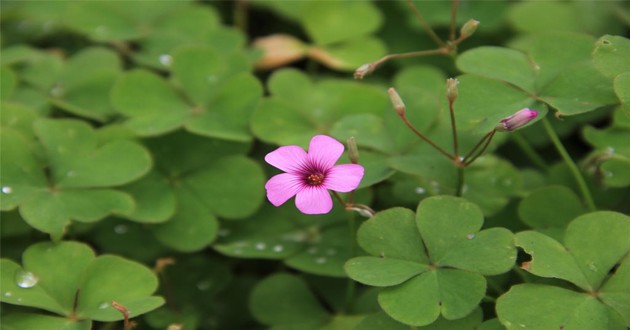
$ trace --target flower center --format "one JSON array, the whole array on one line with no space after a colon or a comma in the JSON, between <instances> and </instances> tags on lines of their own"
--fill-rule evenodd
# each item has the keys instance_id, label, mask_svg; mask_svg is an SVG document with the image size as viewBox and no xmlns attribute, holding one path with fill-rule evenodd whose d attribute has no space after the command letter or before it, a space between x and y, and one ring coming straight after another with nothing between
<instances>
[{"instance_id":1,"label":"flower center","mask_svg":"<svg viewBox=\"0 0 630 330\"><path fill-rule=\"evenodd\" d=\"M323 183L325 177L323 174L315 173L313 174L309 174L306 178L306 182L307 184L312 186L319 185Z\"/></svg>"}]
</instances>

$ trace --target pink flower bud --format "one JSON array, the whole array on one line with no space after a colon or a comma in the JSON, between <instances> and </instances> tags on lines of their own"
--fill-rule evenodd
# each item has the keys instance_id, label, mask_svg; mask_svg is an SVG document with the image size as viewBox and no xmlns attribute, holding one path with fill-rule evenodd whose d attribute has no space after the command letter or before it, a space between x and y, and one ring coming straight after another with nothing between
<instances>
[{"instance_id":1,"label":"pink flower bud","mask_svg":"<svg viewBox=\"0 0 630 330\"><path fill-rule=\"evenodd\" d=\"M538 113L537 111L525 108L518 111L512 115L502 119L496 127L496 131L513 131L522 127L537 117Z\"/></svg>"},{"instance_id":2,"label":"pink flower bud","mask_svg":"<svg viewBox=\"0 0 630 330\"><path fill-rule=\"evenodd\" d=\"M472 19L468 20L460 30L460 38L463 39L467 38L474 34L474 33L477 29L480 23L479 21Z\"/></svg>"}]
</instances>

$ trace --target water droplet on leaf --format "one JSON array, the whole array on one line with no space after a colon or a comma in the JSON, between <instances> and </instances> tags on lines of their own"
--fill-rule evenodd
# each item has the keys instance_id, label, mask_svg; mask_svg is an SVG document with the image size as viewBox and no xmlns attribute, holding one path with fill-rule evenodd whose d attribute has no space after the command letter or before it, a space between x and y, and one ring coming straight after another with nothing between
<instances>
[{"instance_id":1,"label":"water droplet on leaf","mask_svg":"<svg viewBox=\"0 0 630 330\"><path fill-rule=\"evenodd\" d=\"M327 262L327 258L323 257L318 257L320 258L316 258L315 261L318 264L323 264Z\"/></svg>"},{"instance_id":2,"label":"water droplet on leaf","mask_svg":"<svg viewBox=\"0 0 630 330\"><path fill-rule=\"evenodd\" d=\"M8 291L4 293L4 296L7 297L11 297L12 296L12 292Z\"/></svg>"},{"instance_id":3,"label":"water droplet on leaf","mask_svg":"<svg viewBox=\"0 0 630 330\"><path fill-rule=\"evenodd\" d=\"M128 228L127 226L123 224L119 224L114 227L114 232L117 234L124 234L128 232Z\"/></svg>"},{"instance_id":4,"label":"water droplet on leaf","mask_svg":"<svg viewBox=\"0 0 630 330\"><path fill-rule=\"evenodd\" d=\"M172 56L168 54L163 54L159 56L159 61L162 65L166 66L170 66L172 63Z\"/></svg>"},{"instance_id":5,"label":"water droplet on leaf","mask_svg":"<svg viewBox=\"0 0 630 330\"><path fill-rule=\"evenodd\" d=\"M31 272L20 269L16 271L15 276L15 280L17 285L22 288L30 288L34 287L37 283L39 279L36 275Z\"/></svg>"},{"instance_id":6,"label":"water droplet on leaf","mask_svg":"<svg viewBox=\"0 0 630 330\"><path fill-rule=\"evenodd\" d=\"M11 194L12 192L12 188L8 186L3 186L1 189L2 193L7 194Z\"/></svg>"},{"instance_id":7,"label":"water droplet on leaf","mask_svg":"<svg viewBox=\"0 0 630 330\"><path fill-rule=\"evenodd\" d=\"M423 194L427 191L422 187L416 187L415 190L416 193L419 194Z\"/></svg>"},{"instance_id":8,"label":"water droplet on leaf","mask_svg":"<svg viewBox=\"0 0 630 330\"><path fill-rule=\"evenodd\" d=\"M266 248L266 244L262 242L260 242L256 244L255 247L258 250L264 250Z\"/></svg>"},{"instance_id":9,"label":"water droplet on leaf","mask_svg":"<svg viewBox=\"0 0 630 330\"><path fill-rule=\"evenodd\" d=\"M276 245L273 247L273 251L279 253L283 251L284 249L285 248L281 245Z\"/></svg>"},{"instance_id":10,"label":"water droplet on leaf","mask_svg":"<svg viewBox=\"0 0 630 330\"><path fill-rule=\"evenodd\" d=\"M475 238L475 234L473 233L468 234L466 235L467 239L471 239Z\"/></svg>"},{"instance_id":11,"label":"water droplet on leaf","mask_svg":"<svg viewBox=\"0 0 630 330\"><path fill-rule=\"evenodd\" d=\"M110 304L106 302L104 302L100 304L98 308L101 309L105 309L111 306L110 305Z\"/></svg>"}]
</instances>

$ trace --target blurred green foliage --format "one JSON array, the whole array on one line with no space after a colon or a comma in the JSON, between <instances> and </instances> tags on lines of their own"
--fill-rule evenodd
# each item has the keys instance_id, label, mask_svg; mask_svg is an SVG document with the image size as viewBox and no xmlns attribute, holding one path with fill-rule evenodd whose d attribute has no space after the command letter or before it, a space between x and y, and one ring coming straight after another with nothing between
<instances>
[{"instance_id":1,"label":"blurred green foliage","mask_svg":"<svg viewBox=\"0 0 630 330\"><path fill-rule=\"evenodd\" d=\"M282 0L196 1L3 1L1 14L0 100L1 326L7 329L110 329L124 322L126 311L141 329L483 329L522 328L623 329L630 326L630 217L630 59L630 9L626 1L458 1L456 26L451 27L452 1ZM381 212L365 221L338 205L327 215L305 216L288 203L276 209L265 201L264 182L275 172L261 160L278 145L306 145L315 134L326 134L343 141L355 136L366 175L352 198ZM465 154L503 118L526 106L540 111L537 119L520 132L497 133L483 156L466 169L461 197L454 197L459 185L456 166L410 132L391 108L386 89L394 85L406 103L409 122L446 150L453 144L445 78L457 77L459 94L454 106L460 153ZM436 49L408 1L444 41L470 19L480 20L481 26L451 54L390 59L361 81L352 80L352 71L385 55ZM577 168L559 154L554 137L558 135ZM597 210L590 208L584 189L589 190Z\"/></svg>"}]
</instances>

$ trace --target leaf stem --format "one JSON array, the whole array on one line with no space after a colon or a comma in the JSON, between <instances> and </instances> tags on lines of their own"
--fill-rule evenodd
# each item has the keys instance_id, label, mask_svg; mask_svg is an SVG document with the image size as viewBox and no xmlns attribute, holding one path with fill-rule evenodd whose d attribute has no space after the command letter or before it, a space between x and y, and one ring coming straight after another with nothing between
<instances>
[{"instance_id":1,"label":"leaf stem","mask_svg":"<svg viewBox=\"0 0 630 330\"><path fill-rule=\"evenodd\" d=\"M457 183L456 194L454 194L458 197L461 197L463 193L464 179L464 174L465 168L460 166L458 166L457 169Z\"/></svg>"},{"instance_id":2,"label":"leaf stem","mask_svg":"<svg viewBox=\"0 0 630 330\"><path fill-rule=\"evenodd\" d=\"M430 26L421 14L415 5L412 0L407 0L407 3L411 10L418 20L420 24L429 36L436 44L442 48L448 48L447 44L443 42Z\"/></svg>"},{"instance_id":3,"label":"leaf stem","mask_svg":"<svg viewBox=\"0 0 630 330\"><path fill-rule=\"evenodd\" d=\"M356 216L354 212L350 212L348 222L348 228L350 237L351 246L350 253L350 257L355 257L358 253L358 247L356 233ZM353 279L349 278L348 277L348 281L346 291L345 303L344 310L346 313L350 313L352 309L356 290L357 284Z\"/></svg>"},{"instance_id":4,"label":"leaf stem","mask_svg":"<svg viewBox=\"0 0 630 330\"><path fill-rule=\"evenodd\" d=\"M459 157L458 146L458 141L456 123L455 119L455 115L453 105L454 101L453 100L449 100L449 109L451 125L453 138L453 156L454 160L458 161Z\"/></svg>"},{"instance_id":5,"label":"leaf stem","mask_svg":"<svg viewBox=\"0 0 630 330\"><path fill-rule=\"evenodd\" d=\"M455 160L455 157L436 144L419 131L411 124L405 114L401 114L400 116L404 123L420 138L424 141L430 144L431 146L451 160Z\"/></svg>"},{"instance_id":6,"label":"leaf stem","mask_svg":"<svg viewBox=\"0 0 630 330\"><path fill-rule=\"evenodd\" d=\"M584 202L589 210L590 211L596 211L597 209L585 180L578 167L572 159L555 132L548 119L545 117L541 119L546 132L553 144L572 174L575 180Z\"/></svg>"},{"instance_id":7,"label":"leaf stem","mask_svg":"<svg viewBox=\"0 0 630 330\"><path fill-rule=\"evenodd\" d=\"M464 166L468 166L482 154L487 148L497 130L493 130L487 133L464 158L463 162ZM477 152L482 144L481 150Z\"/></svg>"},{"instance_id":8,"label":"leaf stem","mask_svg":"<svg viewBox=\"0 0 630 330\"><path fill-rule=\"evenodd\" d=\"M451 17L450 24L449 39L451 42L455 41L456 37L456 32L457 18L456 20L457 15L457 11L459 3L459 0L452 0L451 3Z\"/></svg>"},{"instance_id":9,"label":"leaf stem","mask_svg":"<svg viewBox=\"0 0 630 330\"><path fill-rule=\"evenodd\" d=\"M235 6L233 14L234 24L241 32L246 33L248 28L247 24L248 18L248 0L235 0Z\"/></svg>"},{"instance_id":10,"label":"leaf stem","mask_svg":"<svg viewBox=\"0 0 630 330\"><path fill-rule=\"evenodd\" d=\"M548 171L548 166L546 162L527 141L523 138L519 132L513 132L510 137L517 145L523 152L532 162L535 165L544 171Z\"/></svg>"}]
</instances>

